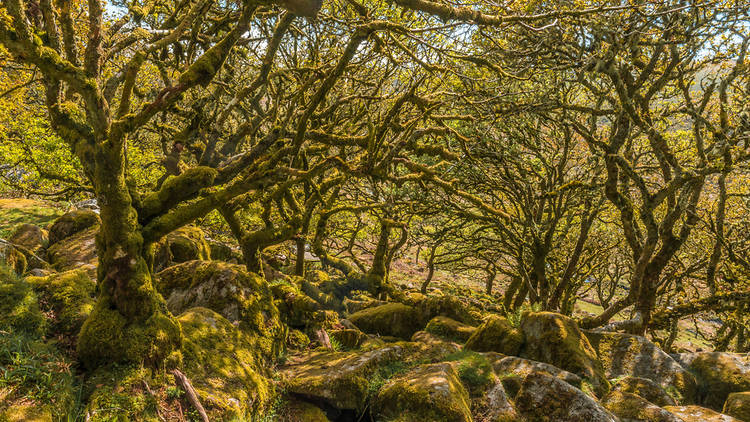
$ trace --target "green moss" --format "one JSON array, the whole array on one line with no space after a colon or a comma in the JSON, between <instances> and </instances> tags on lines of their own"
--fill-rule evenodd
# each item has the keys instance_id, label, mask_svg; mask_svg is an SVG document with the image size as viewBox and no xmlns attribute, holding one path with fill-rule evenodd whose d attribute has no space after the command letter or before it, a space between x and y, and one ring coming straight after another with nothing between
<instances>
[{"instance_id":1,"label":"green moss","mask_svg":"<svg viewBox=\"0 0 750 422\"><path fill-rule=\"evenodd\" d=\"M9 238L12 234L19 224L27 223L45 227L61 215L61 211L50 205L44 202L19 198L14 199L0 199L0 238Z\"/></svg>"},{"instance_id":2,"label":"green moss","mask_svg":"<svg viewBox=\"0 0 750 422\"><path fill-rule=\"evenodd\" d=\"M48 232L40 227L33 224L24 223L16 226L8 240L15 245L19 245L35 253L37 253L48 244Z\"/></svg>"},{"instance_id":3,"label":"green moss","mask_svg":"<svg viewBox=\"0 0 750 422\"><path fill-rule=\"evenodd\" d=\"M158 297L153 297L157 304L153 307L154 311L144 320L135 320L130 322L121 314L109 305L109 298L105 297L98 300L91 313L82 326L77 345L77 352L80 360L86 367L93 368L104 364L129 362L134 363L144 362L150 365L161 362L175 350L179 348L181 337L180 325L166 310L163 304L158 305ZM156 295L156 291L151 294Z\"/></svg>"},{"instance_id":4,"label":"green moss","mask_svg":"<svg viewBox=\"0 0 750 422\"><path fill-rule=\"evenodd\" d=\"M48 408L32 403L18 403L16 404L11 404L6 410L0 410L0 421L5 422L53 422L52 412Z\"/></svg>"},{"instance_id":5,"label":"green moss","mask_svg":"<svg viewBox=\"0 0 750 422\"><path fill-rule=\"evenodd\" d=\"M635 394L659 406L676 405L675 401L668 393L652 380L645 378L627 376L619 379L613 387L613 391L619 391L625 393L630 393Z\"/></svg>"},{"instance_id":6,"label":"green moss","mask_svg":"<svg viewBox=\"0 0 750 422\"><path fill-rule=\"evenodd\" d=\"M152 371L141 367L109 365L99 368L90 374L86 381L86 393L88 397L86 411L91 417L90 422L101 422L158 421L158 403L156 398L147 392L145 385L154 388L165 380L154 381Z\"/></svg>"},{"instance_id":7,"label":"green moss","mask_svg":"<svg viewBox=\"0 0 750 422\"><path fill-rule=\"evenodd\" d=\"M385 336L393 336L405 339L410 339L412 335L423 327L422 319L415 308L399 303L390 303L385 305L365 309L349 316L349 320L356 326L365 332Z\"/></svg>"},{"instance_id":8,"label":"green moss","mask_svg":"<svg viewBox=\"0 0 750 422\"><path fill-rule=\"evenodd\" d=\"M285 344L286 344L287 349L296 350L301 350L306 348L310 343L310 338L306 334L299 330L295 329L290 329L287 334L286 340Z\"/></svg>"},{"instance_id":9,"label":"green moss","mask_svg":"<svg viewBox=\"0 0 750 422\"><path fill-rule=\"evenodd\" d=\"M274 297L278 300L277 305L283 321L289 326L303 328L307 327L314 321L314 313L322 308L319 304L296 287L288 283L278 283L270 285Z\"/></svg>"},{"instance_id":10,"label":"green moss","mask_svg":"<svg viewBox=\"0 0 750 422\"><path fill-rule=\"evenodd\" d=\"M523 315L521 323L521 331L526 339L522 349L521 356L551 364L576 374L591 382L600 398L609 390L609 384L604 374L604 370L595 350L573 320L566 316L550 312L528 312Z\"/></svg>"},{"instance_id":11,"label":"green moss","mask_svg":"<svg viewBox=\"0 0 750 422\"><path fill-rule=\"evenodd\" d=\"M27 265L27 261L25 255L15 247L8 243L1 241L0 244L0 265L2 265L13 270L17 274L21 275L26 271Z\"/></svg>"},{"instance_id":12,"label":"green moss","mask_svg":"<svg viewBox=\"0 0 750 422\"><path fill-rule=\"evenodd\" d=\"M80 268L85 268L92 277L96 277L96 269L98 265L98 259L96 245L96 237L100 226L96 225L64 238L50 246L47 251L48 260L53 267L59 271L65 271Z\"/></svg>"},{"instance_id":13,"label":"green moss","mask_svg":"<svg viewBox=\"0 0 750 422\"><path fill-rule=\"evenodd\" d=\"M459 422L468 422L472 420L468 395L461 383L458 375L451 364L438 364L424 365L398 378L392 380L380 390L373 405L374 412L377 416L386 420L454 421Z\"/></svg>"},{"instance_id":14,"label":"green moss","mask_svg":"<svg viewBox=\"0 0 750 422\"><path fill-rule=\"evenodd\" d=\"M319 407L307 402L294 399L286 401L275 417L268 420L288 422L328 422L329 420L324 412Z\"/></svg>"},{"instance_id":15,"label":"green moss","mask_svg":"<svg viewBox=\"0 0 750 422\"><path fill-rule=\"evenodd\" d=\"M412 295L411 304L416 308L423 325L436 316L444 316L468 325L477 325L482 321L482 317L481 313L456 297L447 295L425 296L420 294Z\"/></svg>"},{"instance_id":16,"label":"green moss","mask_svg":"<svg viewBox=\"0 0 750 422\"><path fill-rule=\"evenodd\" d=\"M445 361L458 363L456 369L461 380L469 389L472 395L480 395L493 385L496 380L495 374L492 366L486 357L481 354L470 351L461 351L449 355L445 357Z\"/></svg>"},{"instance_id":17,"label":"green moss","mask_svg":"<svg viewBox=\"0 0 750 422\"><path fill-rule=\"evenodd\" d=\"M199 394L204 405L223 420L229 419L230 416L241 417L260 414L268 407L273 394L273 385L262 375L265 371L256 357L255 345L256 341L249 334L238 329L229 321L214 311L204 308L194 308L180 315L178 319L184 332L184 340L182 350L185 371Z\"/></svg>"},{"instance_id":18,"label":"green moss","mask_svg":"<svg viewBox=\"0 0 750 422\"><path fill-rule=\"evenodd\" d=\"M140 218L147 218L171 208L185 198L189 198L200 190L212 184L218 174L217 170L213 168L202 166L186 169L182 174L175 176L171 176L166 179L159 190L143 198L139 215Z\"/></svg>"},{"instance_id":19,"label":"green moss","mask_svg":"<svg viewBox=\"0 0 750 422\"><path fill-rule=\"evenodd\" d=\"M392 371L404 365L401 361L403 348L399 346L388 346L366 352L343 352L313 351L290 359L284 367L280 368L283 388L289 393L312 397L326 402L340 409L364 409L368 399L388 375L385 371Z\"/></svg>"},{"instance_id":20,"label":"green moss","mask_svg":"<svg viewBox=\"0 0 750 422\"><path fill-rule=\"evenodd\" d=\"M329 336L332 341L336 341L342 348L347 349L354 349L358 347L367 339L367 335L358 330L352 329L342 329L338 330L332 330L329 332Z\"/></svg>"},{"instance_id":21,"label":"green moss","mask_svg":"<svg viewBox=\"0 0 750 422\"><path fill-rule=\"evenodd\" d=\"M741 420L746 421L750 420L750 392L736 392L730 394L725 402L722 412L723 413Z\"/></svg>"},{"instance_id":22,"label":"green moss","mask_svg":"<svg viewBox=\"0 0 750 422\"><path fill-rule=\"evenodd\" d=\"M742 422L736 419L731 418L709 409L694 405L688 405L686 406L667 406L663 408L668 411L685 422L705 422L709 421L732 422Z\"/></svg>"},{"instance_id":23,"label":"green moss","mask_svg":"<svg viewBox=\"0 0 750 422\"><path fill-rule=\"evenodd\" d=\"M47 321L40 310L37 297L30 285L6 267L0 266L0 330L7 331L25 332L34 336L40 337L45 333Z\"/></svg>"},{"instance_id":24,"label":"green moss","mask_svg":"<svg viewBox=\"0 0 750 422\"><path fill-rule=\"evenodd\" d=\"M44 277L30 277L26 279L38 294L48 315L51 315L51 335L61 334L65 337L76 337L83 323L93 309L95 301L94 296L96 284L83 270L72 270L67 272L54 274Z\"/></svg>"},{"instance_id":25,"label":"green moss","mask_svg":"<svg viewBox=\"0 0 750 422\"><path fill-rule=\"evenodd\" d=\"M205 234L200 228L193 226L185 226L170 233L156 245L156 252L154 258L154 270L159 271L175 264L194 260L202 260L206 261L211 259L210 251L210 247L205 238Z\"/></svg>"},{"instance_id":26,"label":"green moss","mask_svg":"<svg viewBox=\"0 0 750 422\"><path fill-rule=\"evenodd\" d=\"M748 360L746 356L738 354L715 352L696 353L689 365L689 369L695 374L699 384L699 398L701 403L715 410L721 410L723 405L730 393L737 392L750 391L750 369L748 369Z\"/></svg>"},{"instance_id":27,"label":"green moss","mask_svg":"<svg viewBox=\"0 0 750 422\"><path fill-rule=\"evenodd\" d=\"M23 332L13 332L1 331L0 336L0 395L0 413L13 420L23 421L32 420L36 417L42 418L50 413L59 416L66 415L74 402L73 378L70 369L72 363L51 345L43 342L36 335ZM29 406L39 412L30 412ZM25 414L29 419L21 418Z\"/></svg>"},{"instance_id":28,"label":"green moss","mask_svg":"<svg viewBox=\"0 0 750 422\"><path fill-rule=\"evenodd\" d=\"M670 416L669 412L649 402L640 396L631 393L616 391L612 391L601 401L605 408L620 418L626 420L651 421L663 421L674 420Z\"/></svg>"},{"instance_id":29,"label":"green moss","mask_svg":"<svg viewBox=\"0 0 750 422\"><path fill-rule=\"evenodd\" d=\"M98 214L91 210L83 209L69 212L58 218L49 228L49 244L52 245L67 237L71 236L88 228L101 224L101 220Z\"/></svg>"},{"instance_id":30,"label":"green moss","mask_svg":"<svg viewBox=\"0 0 750 422\"><path fill-rule=\"evenodd\" d=\"M256 343L257 358L269 362L279 356L283 350L287 327L282 323L280 315L267 281L256 274L247 272L243 266L217 261L189 261L169 268L159 273L156 282L157 288L166 299L169 308L175 315L197 306L209 308L231 321L239 323L239 328L248 332Z\"/></svg>"},{"instance_id":31,"label":"green moss","mask_svg":"<svg viewBox=\"0 0 750 422\"><path fill-rule=\"evenodd\" d=\"M507 355L518 355L523 341L523 337L521 333L510 324L506 318L499 316L490 316L486 321L479 326L467 340L465 346L466 349L480 352L495 352Z\"/></svg>"},{"instance_id":32,"label":"green moss","mask_svg":"<svg viewBox=\"0 0 750 422\"><path fill-rule=\"evenodd\" d=\"M476 328L459 322L447 317L437 316L429 321L425 328L426 332L442 337L451 341L464 342L469 339L476 330Z\"/></svg>"}]
</instances>

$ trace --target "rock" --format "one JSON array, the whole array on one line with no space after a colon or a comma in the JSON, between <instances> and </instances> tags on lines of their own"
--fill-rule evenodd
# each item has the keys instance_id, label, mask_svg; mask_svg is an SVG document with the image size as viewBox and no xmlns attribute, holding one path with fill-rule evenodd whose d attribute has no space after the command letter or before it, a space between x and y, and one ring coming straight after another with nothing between
<instances>
[{"instance_id":1,"label":"rock","mask_svg":"<svg viewBox=\"0 0 750 422\"><path fill-rule=\"evenodd\" d=\"M348 319L356 326L363 331L367 333L376 334L384 336L392 336L404 339L410 339L413 334L424 326L416 309L413 307L399 303L389 303L389 304L368 308L350 315Z\"/></svg>"},{"instance_id":2,"label":"rock","mask_svg":"<svg viewBox=\"0 0 750 422\"><path fill-rule=\"evenodd\" d=\"M299 330L295 329L290 329L287 334L285 342L287 349L296 350L301 350L307 347L311 343L310 339L306 334Z\"/></svg>"},{"instance_id":3,"label":"rock","mask_svg":"<svg viewBox=\"0 0 750 422\"><path fill-rule=\"evenodd\" d=\"M577 388L581 388L582 380L579 376L546 363L531 360L513 356L504 356L492 353L484 354L491 363L495 373L501 380L506 390L511 396L515 396L519 390L524 379L529 375L535 373L543 373L552 376L570 384Z\"/></svg>"},{"instance_id":4,"label":"rock","mask_svg":"<svg viewBox=\"0 0 750 422\"><path fill-rule=\"evenodd\" d=\"M736 392L730 393L724 404L722 412L723 413L741 420L750 421L750 392Z\"/></svg>"},{"instance_id":5,"label":"rock","mask_svg":"<svg viewBox=\"0 0 750 422\"><path fill-rule=\"evenodd\" d=\"M676 355L679 362L696 376L698 383L698 403L718 411L722 409L724 403L730 393L750 391L750 358L745 354L718 352L697 352Z\"/></svg>"},{"instance_id":6,"label":"rock","mask_svg":"<svg viewBox=\"0 0 750 422\"><path fill-rule=\"evenodd\" d=\"M426 324L428 321L437 316L442 316L447 317L465 324L475 326L482 322L482 315L471 307L454 296L442 295L425 296L420 294L412 296L414 300L410 300L407 304L414 306L421 318L422 324Z\"/></svg>"},{"instance_id":7,"label":"rock","mask_svg":"<svg viewBox=\"0 0 750 422\"><path fill-rule=\"evenodd\" d=\"M47 256L51 265L58 271L66 271L76 269L84 269L92 279L96 279L98 262L96 246L96 236L99 229L98 225L78 232L59 240L50 246L47 250Z\"/></svg>"},{"instance_id":8,"label":"rock","mask_svg":"<svg viewBox=\"0 0 750 422\"><path fill-rule=\"evenodd\" d=\"M242 255L238 248L230 246L230 245L219 241L207 238L206 240L209 246L210 254L211 259L223 261L236 264L242 262Z\"/></svg>"},{"instance_id":9,"label":"rock","mask_svg":"<svg viewBox=\"0 0 750 422\"><path fill-rule=\"evenodd\" d=\"M50 333L56 335L61 335L66 339L75 338L79 332L83 323L94 307L96 284L83 270L71 270L63 273L55 273L45 277L28 277L27 281L34 289L44 305L44 310L51 322Z\"/></svg>"},{"instance_id":10,"label":"rock","mask_svg":"<svg viewBox=\"0 0 750 422\"><path fill-rule=\"evenodd\" d=\"M523 337L519 330L513 327L506 318L492 315L485 322L481 324L467 340L465 346L466 349L481 352L495 352L507 355L518 355L523 341Z\"/></svg>"},{"instance_id":11,"label":"rock","mask_svg":"<svg viewBox=\"0 0 750 422\"><path fill-rule=\"evenodd\" d=\"M620 333L586 331L586 335L593 346L597 351L605 370L606 376L611 379L626 376L631 376L649 379L653 381L676 399L680 403L692 402L696 395L696 383L695 378L670 356L653 343L643 337Z\"/></svg>"},{"instance_id":12,"label":"rock","mask_svg":"<svg viewBox=\"0 0 750 422\"><path fill-rule=\"evenodd\" d=\"M315 301L300 290L297 286L285 282L271 285L271 290L274 296L278 301L277 306L285 323L291 327L306 328L313 322L315 312L321 310L321 306Z\"/></svg>"},{"instance_id":13,"label":"rock","mask_svg":"<svg viewBox=\"0 0 750 422\"><path fill-rule=\"evenodd\" d=\"M38 299L35 293L27 282L10 273L7 269L0 267L0 331L7 331L24 332L34 337L42 337L45 332L47 322L39 307Z\"/></svg>"},{"instance_id":14,"label":"rock","mask_svg":"<svg viewBox=\"0 0 750 422\"><path fill-rule=\"evenodd\" d=\"M439 336L451 341L466 342L476 330L476 327L464 324L447 317L441 316L436 316L428 322L425 328L426 332Z\"/></svg>"},{"instance_id":15,"label":"rock","mask_svg":"<svg viewBox=\"0 0 750 422\"><path fill-rule=\"evenodd\" d=\"M453 366L447 363L438 363L419 366L406 374L391 380L380 389L373 403L373 414L385 420L410 421L427 421L468 422L472 421L468 394L460 382L458 375Z\"/></svg>"},{"instance_id":16,"label":"rock","mask_svg":"<svg viewBox=\"0 0 750 422\"><path fill-rule=\"evenodd\" d=\"M8 240L15 245L19 245L35 253L39 253L48 243L49 240L47 231L38 226L32 224L24 223L17 226L16 227Z\"/></svg>"},{"instance_id":17,"label":"rock","mask_svg":"<svg viewBox=\"0 0 750 422\"><path fill-rule=\"evenodd\" d=\"M188 226L177 229L165 236L156 246L156 251L154 257L154 270L158 272L175 264L195 260L210 260L211 258L209 245L202 230L194 226Z\"/></svg>"},{"instance_id":18,"label":"rock","mask_svg":"<svg viewBox=\"0 0 750 422\"><path fill-rule=\"evenodd\" d=\"M338 344L347 349L353 349L359 347L367 339L367 335L360 331L355 329L341 329L339 330L332 330L328 333L332 341L335 340Z\"/></svg>"},{"instance_id":19,"label":"rock","mask_svg":"<svg viewBox=\"0 0 750 422\"><path fill-rule=\"evenodd\" d=\"M679 418L684 422L742 422L742 421L727 415L716 412L710 409L694 405L690 405L686 406L667 406L663 408Z\"/></svg>"},{"instance_id":20,"label":"rock","mask_svg":"<svg viewBox=\"0 0 750 422\"><path fill-rule=\"evenodd\" d=\"M524 420L517 412L510 400L509 396L500 380L496 380L493 386L487 390L485 394L479 398L472 400L473 417L475 421L510 422L523 422Z\"/></svg>"},{"instance_id":21,"label":"rock","mask_svg":"<svg viewBox=\"0 0 750 422\"><path fill-rule=\"evenodd\" d=\"M329 422L329 419L323 410L319 407L313 404L293 398L285 400L285 404L277 416L279 422Z\"/></svg>"},{"instance_id":22,"label":"rock","mask_svg":"<svg viewBox=\"0 0 750 422\"><path fill-rule=\"evenodd\" d=\"M99 213L100 209L100 208L96 199L89 199L85 200L79 201L73 204L72 203L73 208L78 209L87 209Z\"/></svg>"},{"instance_id":23,"label":"rock","mask_svg":"<svg viewBox=\"0 0 750 422\"><path fill-rule=\"evenodd\" d=\"M657 422L683 422L678 417L638 395L630 393L618 391L611 391L601 402L601 404L624 422L634 421Z\"/></svg>"},{"instance_id":24,"label":"rock","mask_svg":"<svg viewBox=\"0 0 750 422\"><path fill-rule=\"evenodd\" d=\"M537 421L594 422L617 422L617 418L592 398L582 391L559 379L543 373L533 373L525 378L518 394L515 398L516 409L526 420Z\"/></svg>"},{"instance_id":25,"label":"rock","mask_svg":"<svg viewBox=\"0 0 750 422\"><path fill-rule=\"evenodd\" d=\"M3 265L13 270L16 274L21 275L26 272L27 262L25 255L16 247L4 240L0 239L0 265Z\"/></svg>"},{"instance_id":26,"label":"rock","mask_svg":"<svg viewBox=\"0 0 750 422\"><path fill-rule=\"evenodd\" d=\"M60 241L77 233L101 224L101 220L97 213L91 210L85 209L81 209L68 212L55 220L49 228L48 238L49 245L53 245Z\"/></svg>"},{"instance_id":27,"label":"rock","mask_svg":"<svg viewBox=\"0 0 750 422\"><path fill-rule=\"evenodd\" d=\"M573 320L567 316L550 312L528 312L523 315L520 328L525 340L520 355L526 358L548 363L578 375L588 380L592 385L596 394L600 397L608 391L609 385L603 369L595 350Z\"/></svg>"},{"instance_id":28,"label":"rock","mask_svg":"<svg viewBox=\"0 0 750 422\"><path fill-rule=\"evenodd\" d=\"M178 317L183 332L182 359L185 372L196 390L203 405L208 408L217 409L222 417L215 420L229 420L231 415L236 418L241 418L247 415L262 415L272 397L272 386L270 381L263 376L264 372L263 366L256 358L255 345L259 342L250 334L237 328L229 321L214 311L204 308L192 308Z\"/></svg>"},{"instance_id":29,"label":"rock","mask_svg":"<svg viewBox=\"0 0 750 422\"><path fill-rule=\"evenodd\" d=\"M282 379L281 383L286 392L325 402L339 409L363 409L376 372L379 367L401 359L404 351L403 347L395 345L366 352L345 352L315 351L292 357L279 370Z\"/></svg>"},{"instance_id":30,"label":"rock","mask_svg":"<svg viewBox=\"0 0 750 422\"><path fill-rule=\"evenodd\" d=\"M652 380L645 378L627 376L618 380L611 390L626 393L630 393L635 394L658 406L677 405L676 401L670 396L657 384Z\"/></svg>"},{"instance_id":31,"label":"rock","mask_svg":"<svg viewBox=\"0 0 750 422\"><path fill-rule=\"evenodd\" d=\"M193 307L203 307L213 310L232 322L237 322L240 328L250 332L257 343L259 357L265 360L271 360L281 352L286 334L277 308L267 282L256 274L247 272L243 266L216 261L189 261L166 269L157 274L156 287L166 300L169 310L174 314L179 314Z\"/></svg>"}]
</instances>

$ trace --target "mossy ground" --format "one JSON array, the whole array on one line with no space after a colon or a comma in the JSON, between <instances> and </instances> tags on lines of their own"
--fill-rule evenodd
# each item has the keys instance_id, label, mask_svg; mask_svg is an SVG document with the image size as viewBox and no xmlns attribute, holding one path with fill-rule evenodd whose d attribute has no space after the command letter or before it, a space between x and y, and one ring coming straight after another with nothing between
<instances>
[{"instance_id":1,"label":"mossy ground","mask_svg":"<svg viewBox=\"0 0 750 422\"><path fill-rule=\"evenodd\" d=\"M13 231L16 225L23 223L28 223L37 225L44 228L61 215L64 214L62 210L53 204L40 201L18 198L20 199L0 199L0 238L8 238Z\"/></svg>"}]
</instances>

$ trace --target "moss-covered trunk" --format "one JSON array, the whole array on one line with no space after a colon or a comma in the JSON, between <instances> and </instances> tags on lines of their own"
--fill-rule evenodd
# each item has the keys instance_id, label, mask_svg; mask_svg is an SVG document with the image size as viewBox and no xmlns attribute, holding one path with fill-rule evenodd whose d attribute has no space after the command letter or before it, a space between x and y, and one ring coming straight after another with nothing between
<instances>
[{"instance_id":1,"label":"moss-covered trunk","mask_svg":"<svg viewBox=\"0 0 750 422\"><path fill-rule=\"evenodd\" d=\"M111 362L144 362L154 365L180 346L180 324L169 314L164 300L156 291L152 282L149 245L144 244L132 198L126 183L121 154L114 158L99 152L93 179L101 210L102 225L97 238L97 248L99 260L98 275L98 301L93 311L82 327L77 348L80 359L89 367Z\"/></svg>"}]
</instances>

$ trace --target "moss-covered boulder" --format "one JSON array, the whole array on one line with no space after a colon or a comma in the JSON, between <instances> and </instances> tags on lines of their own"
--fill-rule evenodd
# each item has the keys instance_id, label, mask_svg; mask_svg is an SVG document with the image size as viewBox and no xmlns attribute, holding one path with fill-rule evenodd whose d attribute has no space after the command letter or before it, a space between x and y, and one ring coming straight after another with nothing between
<instances>
[{"instance_id":1,"label":"moss-covered boulder","mask_svg":"<svg viewBox=\"0 0 750 422\"><path fill-rule=\"evenodd\" d=\"M523 341L523 337L519 330L512 326L507 319L501 316L494 315L491 316L477 328L467 340L464 347L469 350L481 352L495 352L507 355L518 355Z\"/></svg>"},{"instance_id":2,"label":"moss-covered boulder","mask_svg":"<svg viewBox=\"0 0 750 422\"><path fill-rule=\"evenodd\" d=\"M493 353L485 353L486 358L489 360L495 373L501 381L505 389L511 396L515 396L520 389L524 379L528 376L534 373L540 373L552 376L570 384L580 389L582 385L582 379L577 375L561 369L549 364L513 356L504 356Z\"/></svg>"},{"instance_id":3,"label":"moss-covered boulder","mask_svg":"<svg viewBox=\"0 0 750 422\"><path fill-rule=\"evenodd\" d=\"M35 337L40 337L45 333L47 322L39 307L37 296L29 284L6 267L0 267L0 331L24 332Z\"/></svg>"},{"instance_id":4,"label":"moss-covered boulder","mask_svg":"<svg viewBox=\"0 0 750 422\"><path fill-rule=\"evenodd\" d=\"M455 296L449 295L436 295L426 296L419 294L408 296L411 299L406 302L415 308L420 316L423 325L436 316L444 316L468 325L477 326L482 320L482 314L477 310L472 307Z\"/></svg>"},{"instance_id":5,"label":"moss-covered boulder","mask_svg":"<svg viewBox=\"0 0 750 422\"><path fill-rule=\"evenodd\" d=\"M348 319L356 326L364 332L384 336L392 336L404 339L410 339L414 333L424 327L424 323L416 309L413 307L399 303L388 303L388 304L365 309L350 315Z\"/></svg>"},{"instance_id":6,"label":"moss-covered boulder","mask_svg":"<svg viewBox=\"0 0 750 422\"><path fill-rule=\"evenodd\" d=\"M631 376L649 379L653 381L675 398L680 403L689 403L696 399L696 382L694 377L669 355L644 337L620 333L586 331L585 333L590 342L597 352L605 369L606 376L611 379L626 376Z\"/></svg>"},{"instance_id":7,"label":"moss-covered boulder","mask_svg":"<svg viewBox=\"0 0 750 422\"><path fill-rule=\"evenodd\" d=\"M618 422L617 418L595 400L582 391L559 379L543 373L533 373L525 378L520 390L515 398L516 409L526 420L542 422L564 421L569 422Z\"/></svg>"},{"instance_id":8,"label":"moss-covered boulder","mask_svg":"<svg viewBox=\"0 0 750 422\"><path fill-rule=\"evenodd\" d=\"M25 274L27 267L27 260L25 255L16 247L2 239L0 239L0 265L9 268L19 275Z\"/></svg>"},{"instance_id":9,"label":"moss-covered boulder","mask_svg":"<svg viewBox=\"0 0 750 422\"><path fill-rule=\"evenodd\" d=\"M750 392L736 392L730 394L724 404L722 412L723 413L741 420L750 421Z\"/></svg>"},{"instance_id":10,"label":"moss-covered boulder","mask_svg":"<svg viewBox=\"0 0 750 422\"><path fill-rule=\"evenodd\" d=\"M625 421L664 422L681 422L681 420L673 414L650 402L638 395L630 393L617 391L612 391L601 401L602 405L615 415Z\"/></svg>"},{"instance_id":11,"label":"moss-covered boulder","mask_svg":"<svg viewBox=\"0 0 750 422\"><path fill-rule=\"evenodd\" d=\"M285 343L287 350L302 350L308 347L311 342L310 338L303 332L299 330L293 328L288 330L286 337Z\"/></svg>"},{"instance_id":12,"label":"moss-covered boulder","mask_svg":"<svg viewBox=\"0 0 750 422\"><path fill-rule=\"evenodd\" d=\"M96 246L96 238L99 228L97 225L78 232L59 240L50 246L47 250L47 257L50 264L58 271L66 271L76 269L84 269L92 279L96 279L98 262Z\"/></svg>"},{"instance_id":13,"label":"moss-covered boulder","mask_svg":"<svg viewBox=\"0 0 750 422\"><path fill-rule=\"evenodd\" d=\"M207 238L206 241L209 246L209 250L211 259L223 261L236 264L242 262L242 254L238 247L219 241Z\"/></svg>"},{"instance_id":14,"label":"moss-covered boulder","mask_svg":"<svg viewBox=\"0 0 750 422\"><path fill-rule=\"evenodd\" d=\"M160 271L175 264L195 260L211 260L210 247L205 238L205 234L200 228L193 226L187 226L178 229L168 234L155 246L154 263L154 271Z\"/></svg>"},{"instance_id":15,"label":"moss-covered boulder","mask_svg":"<svg viewBox=\"0 0 750 422\"><path fill-rule=\"evenodd\" d=\"M516 410L511 400L510 395L506 391L502 382L497 378L493 385L481 396L472 398L472 412L475 421L508 422L523 422L526 420L520 416Z\"/></svg>"},{"instance_id":16,"label":"moss-covered boulder","mask_svg":"<svg viewBox=\"0 0 750 422\"><path fill-rule=\"evenodd\" d=\"M336 330L332 330L328 332L331 341L335 341L339 346L345 349L355 349L365 342L368 337L365 333L355 329L340 329Z\"/></svg>"},{"instance_id":17,"label":"moss-covered boulder","mask_svg":"<svg viewBox=\"0 0 750 422\"><path fill-rule=\"evenodd\" d=\"M461 383L458 374L452 365L447 363L439 363L420 366L404 375L391 380L379 390L371 411L380 418L391 421L427 421L468 422L472 421L469 398L468 394Z\"/></svg>"},{"instance_id":18,"label":"moss-covered boulder","mask_svg":"<svg viewBox=\"0 0 750 422\"><path fill-rule=\"evenodd\" d=\"M425 331L451 341L466 342L476 330L476 327L461 323L448 317L440 316L436 316L429 321L425 327Z\"/></svg>"},{"instance_id":19,"label":"moss-covered boulder","mask_svg":"<svg viewBox=\"0 0 750 422\"><path fill-rule=\"evenodd\" d=\"M375 375L379 368L401 360L404 353L404 347L393 345L366 352L345 352L313 351L300 355L290 357L284 365L279 370L282 380L281 385L287 392L327 403L332 406L339 409L363 409L371 390L377 381Z\"/></svg>"},{"instance_id":20,"label":"moss-covered boulder","mask_svg":"<svg viewBox=\"0 0 750 422\"><path fill-rule=\"evenodd\" d=\"M750 358L745 354L717 352L699 352L695 353L685 353L677 355L678 361L695 375L698 382L698 398L697 402L717 411L721 410L725 401L730 393L750 391Z\"/></svg>"},{"instance_id":21,"label":"moss-covered boulder","mask_svg":"<svg viewBox=\"0 0 750 422\"><path fill-rule=\"evenodd\" d=\"M16 227L8 240L16 246L20 246L35 254L39 254L48 243L49 239L47 230L33 224L24 223L17 226Z\"/></svg>"},{"instance_id":22,"label":"moss-covered boulder","mask_svg":"<svg viewBox=\"0 0 750 422\"><path fill-rule=\"evenodd\" d=\"M572 318L559 314L550 312L527 312L522 317L520 328L525 340L520 356L548 363L578 375L589 381L599 397L608 391L609 385L602 366L595 350Z\"/></svg>"},{"instance_id":23,"label":"moss-covered boulder","mask_svg":"<svg viewBox=\"0 0 750 422\"><path fill-rule=\"evenodd\" d=\"M264 376L263 365L256 358L256 341L251 334L236 327L224 317L209 309L203 308L195 308L187 311L178 317L183 332L182 361L186 375L190 378L204 406L215 411L217 420L228 420L232 416L241 418L264 413L272 396L272 384Z\"/></svg>"},{"instance_id":24,"label":"moss-covered boulder","mask_svg":"<svg viewBox=\"0 0 750 422\"><path fill-rule=\"evenodd\" d=\"M49 228L48 235L48 241L51 246L66 238L85 230L101 224L101 220L98 214L92 210L82 209L68 212L54 221Z\"/></svg>"},{"instance_id":25,"label":"moss-covered boulder","mask_svg":"<svg viewBox=\"0 0 750 422\"><path fill-rule=\"evenodd\" d=\"M37 293L43 304L44 309L51 322L50 329L51 334L58 335L68 339L77 335L82 325L94 307L96 284L84 270L71 270L63 273L55 273L45 277L28 277L27 280Z\"/></svg>"},{"instance_id":26,"label":"moss-covered boulder","mask_svg":"<svg viewBox=\"0 0 750 422\"><path fill-rule=\"evenodd\" d=\"M689 405L685 406L668 406L663 408L678 417L684 422L744 422L740 420L725 414L719 413L710 409L694 405Z\"/></svg>"},{"instance_id":27,"label":"moss-covered boulder","mask_svg":"<svg viewBox=\"0 0 750 422\"><path fill-rule=\"evenodd\" d=\"M284 405L279 411L275 420L282 422L328 422L330 421L325 412L319 407L311 403L293 398L289 398L284 401Z\"/></svg>"},{"instance_id":28,"label":"moss-covered boulder","mask_svg":"<svg viewBox=\"0 0 750 422\"><path fill-rule=\"evenodd\" d=\"M677 405L675 399L668 394L663 388L650 379L637 377L627 376L617 380L613 386L612 390L627 393L635 394L658 406Z\"/></svg>"},{"instance_id":29,"label":"moss-covered boulder","mask_svg":"<svg viewBox=\"0 0 750 422\"><path fill-rule=\"evenodd\" d=\"M301 291L297 286L287 282L281 282L270 285L273 295L277 300L277 306L283 321L291 327L302 328L306 328L313 324L315 317L315 312L321 310L320 304Z\"/></svg>"},{"instance_id":30,"label":"moss-covered boulder","mask_svg":"<svg viewBox=\"0 0 750 422\"><path fill-rule=\"evenodd\" d=\"M286 327L282 324L279 313L267 282L256 274L247 272L243 266L216 261L189 261L165 269L157 275L156 288L165 297L169 310L174 314L179 314L193 307L204 307L213 310L232 322L238 322L239 328L249 332L257 344L258 357L267 360L274 359L283 349Z\"/></svg>"}]
</instances>

